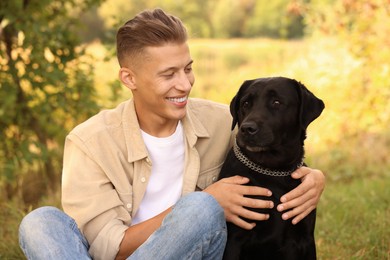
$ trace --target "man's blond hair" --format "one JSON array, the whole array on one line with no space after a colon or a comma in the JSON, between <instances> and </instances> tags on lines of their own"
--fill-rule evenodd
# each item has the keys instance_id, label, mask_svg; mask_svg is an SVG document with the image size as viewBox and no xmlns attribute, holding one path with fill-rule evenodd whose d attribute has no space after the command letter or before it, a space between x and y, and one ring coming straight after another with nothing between
<instances>
[{"instance_id":1,"label":"man's blond hair","mask_svg":"<svg viewBox=\"0 0 390 260\"><path fill-rule=\"evenodd\" d=\"M172 15L166 13L160 9L155 9L153 10L146 10L138 14L132 19L126 22L117 32L117 56L120 66L122 67L126 65L135 65L139 59L144 53L144 49L147 47L157 47L169 43L175 43L179 44L187 42L187 31L180 19Z\"/></svg>"}]
</instances>

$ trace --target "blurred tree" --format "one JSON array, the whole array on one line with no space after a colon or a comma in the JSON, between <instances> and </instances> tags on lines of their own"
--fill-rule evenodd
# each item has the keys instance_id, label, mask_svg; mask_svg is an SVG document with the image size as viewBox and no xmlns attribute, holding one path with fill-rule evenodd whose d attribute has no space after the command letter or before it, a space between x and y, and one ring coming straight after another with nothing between
<instances>
[{"instance_id":1,"label":"blurred tree","mask_svg":"<svg viewBox=\"0 0 390 260\"><path fill-rule=\"evenodd\" d=\"M196 38L224 38L247 37L256 37L295 38L303 36L304 29L303 18L300 7L301 3L309 0L276 0L272 1L262 0L217 0L213 1L197 0L188 1L182 0L107 0L99 9L99 14L103 18L107 30L115 31L119 24L122 24L135 14L146 8L154 8L159 7L170 13L174 14L182 19L188 29L190 36Z\"/></svg>"},{"instance_id":2,"label":"blurred tree","mask_svg":"<svg viewBox=\"0 0 390 260\"><path fill-rule=\"evenodd\" d=\"M266 36L276 38L295 38L302 37L304 33L303 15L300 8L300 2L293 0L276 0L272 1L262 0L256 0L254 7L253 14L248 18L243 35L247 37Z\"/></svg>"},{"instance_id":3,"label":"blurred tree","mask_svg":"<svg viewBox=\"0 0 390 260\"><path fill-rule=\"evenodd\" d=\"M69 129L98 110L95 100L95 92L93 84L93 75L92 60L84 55L83 48L79 46L79 40L77 36L78 23L80 15L91 7L99 3L99 0L1 0L0 5L0 129L1 134L0 143L0 196L13 197L26 178L30 181L42 179L49 190L58 186L61 171L62 149L64 138ZM25 183L26 188L33 183Z\"/></svg>"},{"instance_id":4,"label":"blurred tree","mask_svg":"<svg viewBox=\"0 0 390 260\"><path fill-rule=\"evenodd\" d=\"M347 45L350 51L360 62L352 79L349 86L342 86L337 90L343 93L348 101L355 101L354 106L349 108L348 118L343 120L344 124L345 134L355 135L363 135L368 132L375 133L381 132L383 129L387 129L390 121L390 41L390 0L364 0L358 1L346 0L342 1L328 0L312 0L307 9L306 19L309 31L312 35L329 36L337 38L343 45ZM387 132L388 137L390 138L390 132Z\"/></svg>"},{"instance_id":5,"label":"blurred tree","mask_svg":"<svg viewBox=\"0 0 390 260\"><path fill-rule=\"evenodd\" d=\"M301 11L301 5L308 0L299 1L295 0L276 0L272 1L262 0L219 0L213 12L212 19L216 37L230 38L241 37L262 37L285 38L298 38L304 35L303 13Z\"/></svg>"},{"instance_id":6,"label":"blurred tree","mask_svg":"<svg viewBox=\"0 0 390 260\"><path fill-rule=\"evenodd\" d=\"M215 26L212 20L215 14L215 8L219 1L206 1L196 0L192 1L178 0L162 0L160 1L156 1L155 6L160 6L165 10L179 17L185 24L188 30L190 37L199 38L203 37L207 38L211 38L215 36Z\"/></svg>"},{"instance_id":7,"label":"blurred tree","mask_svg":"<svg viewBox=\"0 0 390 260\"><path fill-rule=\"evenodd\" d=\"M243 30L246 22L251 16L255 1L239 0L241 1L233 0L225 0L223 1L219 1L214 13L213 18L213 23L216 30L215 36L219 38L237 38L243 36Z\"/></svg>"},{"instance_id":8,"label":"blurred tree","mask_svg":"<svg viewBox=\"0 0 390 260\"><path fill-rule=\"evenodd\" d=\"M150 1L142 0L107 0L98 8L98 13L103 19L106 29L116 33L117 28L139 12L145 9L150 8L150 6L154 4L155 0L148 0Z\"/></svg>"},{"instance_id":9,"label":"blurred tree","mask_svg":"<svg viewBox=\"0 0 390 260\"><path fill-rule=\"evenodd\" d=\"M340 74L338 80L333 82L332 86L328 86L327 91L333 95L329 100L329 106L336 114L332 121L332 127L335 131L340 131L338 140L333 144L329 144L335 152L330 151L330 155L335 166L335 172L340 165L344 176L369 172L371 176L383 174L388 174L390 138L390 76L390 0L362 0L358 1L348 0L339 1L333 0L313 0L308 6L305 18L312 38L331 38L340 49L346 49L355 60L354 65L343 69L349 73ZM339 62L343 62L346 56L341 56L333 61L336 68ZM356 165L356 170L348 168L347 160L354 161L352 165Z\"/></svg>"},{"instance_id":10,"label":"blurred tree","mask_svg":"<svg viewBox=\"0 0 390 260\"><path fill-rule=\"evenodd\" d=\"M219 1L210 1L196 0L192 1L178 0L134 0L130 1L126 0L106 0L101 6L98 11L99 15L103 18L106 30L111 32L113 36L116 32L117 28L139 12L145 9L151 9L159 7L170 13L179 17L185 24L191 36L196 37L214 37L214 26L212 22L212 18L215 13L215 6Z\"/></svg>"},{"instance_id":11,"label":"blurred tree","mask_svg":"<svg viewBox=\"0 0 390 260\"><path fill-rule=\"evenodd\" d=\"M104 22L102 18L98 14L98 6L94 6L88 10L87 11L82 13L79 18L80 20L81 26L79 30L78 31L78 35L83 43L89 43L99 38L102 42L106 41L108 35L104 27Z\"/></svg>"}]
</instances>

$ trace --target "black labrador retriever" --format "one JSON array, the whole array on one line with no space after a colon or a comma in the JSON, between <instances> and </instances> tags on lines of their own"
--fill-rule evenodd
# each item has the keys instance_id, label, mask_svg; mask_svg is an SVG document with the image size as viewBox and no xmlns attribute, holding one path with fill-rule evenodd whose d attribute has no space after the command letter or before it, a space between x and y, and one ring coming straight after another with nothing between
<instances>
[{"instance_id":1,"label":"black labrador retriever","mask_svg":"<svg viewBox=\"0 0 390 260\"><path fill-rule=\"evenodd\" d=\"M250 178L250 184L268 188L272 191L272 200L275 206L280 204L280 197L299 185L300 181L292 178L290 174L303 164L304 152L304 142L308 125L319 116L324 108L323 101L314 96L305 86L296 80L282 77L272 77L245 81L231 102L230 109L233 118L232 129L238 124L238 131L235 145L229 153L220 173L219 179L232 176L236 174ZM275 209L251 209L259 212L269 214L270 218L265 221L258 221L254 229L248 231L228 222L228 239L223 259L316 259L316 251L314 235L316 212L312 212L295 226L289 221L282 220L282 214ZM265 199L269 198L259 196L258 198Z\"/></svg>"}]
</instances>

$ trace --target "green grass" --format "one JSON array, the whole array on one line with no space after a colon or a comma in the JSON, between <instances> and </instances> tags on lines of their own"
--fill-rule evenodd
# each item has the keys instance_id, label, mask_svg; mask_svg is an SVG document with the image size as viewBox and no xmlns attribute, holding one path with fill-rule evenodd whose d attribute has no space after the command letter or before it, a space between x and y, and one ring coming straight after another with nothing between
<instances>
[{"instance_id":1,"label":"green grass","mask_svg":"<svg viewBox=\"0 0 390 260\"><path fill-rule=\"evenodd\" d=\"M328 183L318 208L316 231L317 246L319 259L389 259L390 253L390 189L388 189L390 182L390 176L373 179L368 178L355 180L349 183L337 182Z\"/></svg>"},{"instance_id":2,"label":"green grass","mask_svg":"<svg viewBox=\"0 0 390 260\"><path fill-rule=\"evenodd\" d=\"M6 259L4 260L13 259L23 259L23 255L19 247L18 242L18 227L21 220L26 213L20 209L20 203L14 201L10 202L6 202L2 201L0 204L0 238L0 259Z\"/></svg>"},{"instance_id":3,"label":"green grass","mask_svg":"<svg viewBox=\"0 0 390 260\"><path fill-rule=\"evenodd\" d=\"M18 237L18 231L19 225L25 215L29 212L34 208L41 206L53 206L61 209L60 196L60 190L58 185L57 191L55 194L51 194L41 199L38 205L33 206L31 205L27 205L20 199L14 199L9 201L1 200L0 203L0 260L9 260L26 259L19 246Z\"/></svg>"}]
</instances>

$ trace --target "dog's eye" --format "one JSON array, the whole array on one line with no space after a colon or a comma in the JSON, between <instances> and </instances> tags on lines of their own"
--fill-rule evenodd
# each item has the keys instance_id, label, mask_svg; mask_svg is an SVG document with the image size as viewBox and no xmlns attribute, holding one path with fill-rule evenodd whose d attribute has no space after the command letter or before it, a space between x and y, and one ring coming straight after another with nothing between
<instances>
[{"instance_id":1,"label":"dog's eye","mask_svg":"<svg viewBox=\"0 0 390 260\"><path fill-rule=\"evenodd\" d=\"M281 104L282 103L278 100L274 100L272 103L273 106L275 107L279 107Z\"/></svg>"},{"instance_id":2,"label":"dog's eye","mask_svg":"<svg viewBox=\"0 0 390 260\"><path fill-rule=\"evenodd\" d=\"M244 101L242 105L243 108L248 108L250 105L249 101Z\"/></svg>"}]
</instances>

